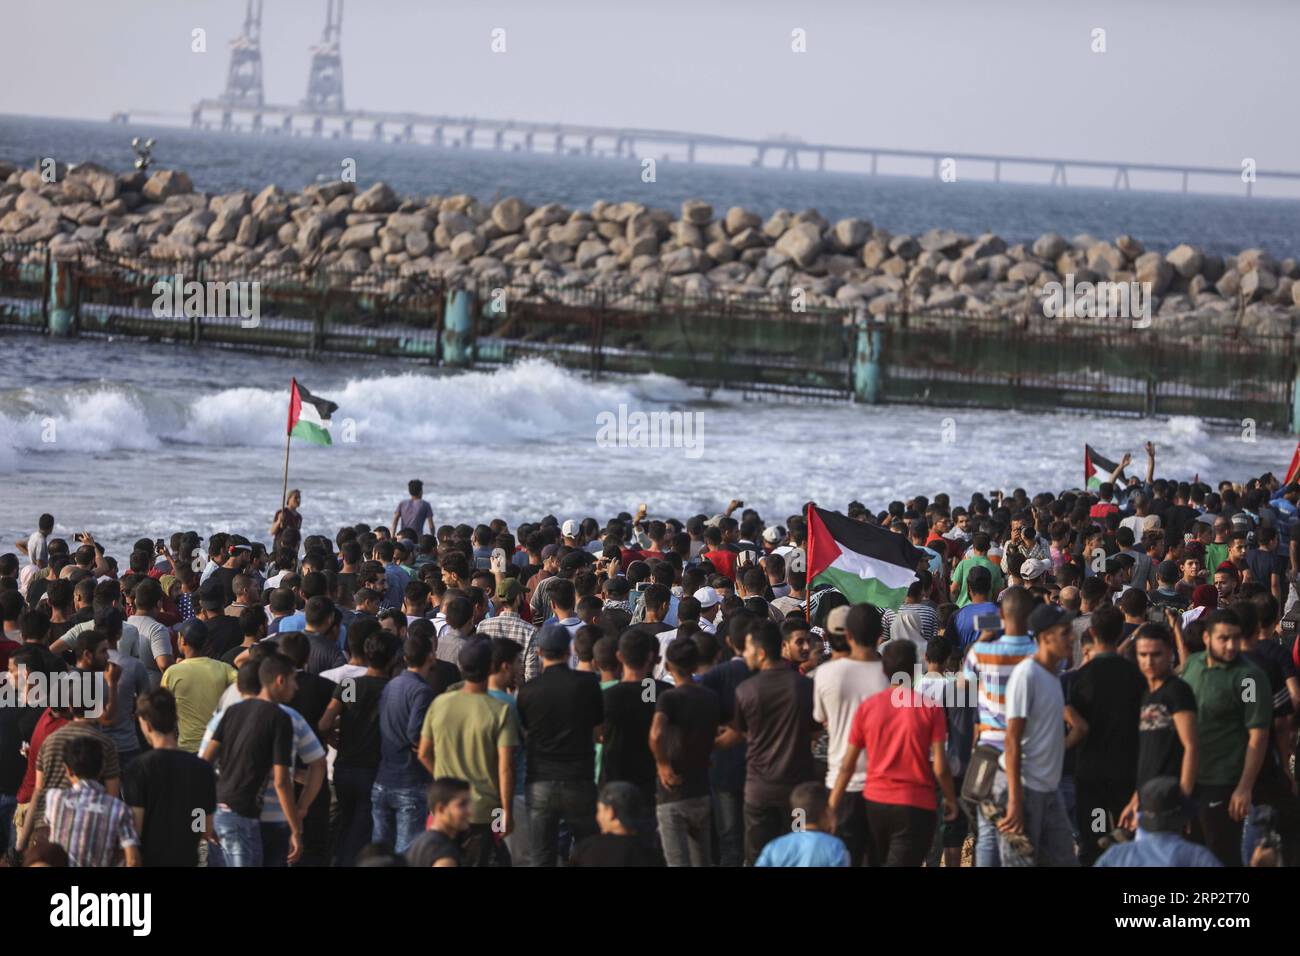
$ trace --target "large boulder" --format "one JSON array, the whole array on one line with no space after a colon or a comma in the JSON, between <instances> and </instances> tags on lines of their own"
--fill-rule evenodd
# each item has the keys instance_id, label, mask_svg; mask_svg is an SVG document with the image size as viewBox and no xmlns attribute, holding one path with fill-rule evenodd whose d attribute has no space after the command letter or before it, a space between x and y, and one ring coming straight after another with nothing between
<instances>
[{"instance_id":1,"label":"large boulder","mask_svg":"<svg viewBox=\"0 0 1300 956\"><path fill-rule=\"evenodd\" d=\"M660 261L663 271L669 275L681 275L700 272L708 268L711 264L706 253L699 249L688 247L673 250L663 255Z\"/></svg>"},{"instance_id":2,"label":"large boulder","mask_svg":"<svg viewBox=\"0 0 1300 956\"><path fill-rule=\"evenodd\" d=\"M194 192L194 186L187 174L178 169L160 169L150 177L140 192L152 203L160 203L169 196L187 195Z\"/></svg>"},{"instance_id":3,"label":"large boulder","mask_svg":"<svg viewBox=\"0 0 1300 956\"><path fill-rule=\"evenodd\" d=\"M921 250L919 243L912 237L904 234L893 237L889 243L889 250L894 256L909 261L916 258L920 254Z\"/></svg>"},{"instance_id":4,"label":"large boulder","mask_svg":"<svg viewBox=\"0 0 1300 956\"><path fill-rule=\"evenodd\" d=\"M1175 274L1174 266L1158 252L1150 252L1139 255L1135 262L1136 280L1142 283L1150 283L1151 293L1155 296L1162 296L1168 288Z\"/></svg>"},{"instance_id":5,"label":"large boulder","mask_svg":"<svg viewBox=\"0 0 1300 956\"><path fill-rule=\"evenodd\" d=\"M1203 255L1201 251L1187 244L1180 244L1168 253L1166 258L1177 274L1185 279L1189 279L1200 271L1203 261Z\"/></svg>"},{"instance_id":6,"label":"large boulder","mask_svg":"<svg viewBox=\"0 0 1300 956\"><path fill-rule=\"evenodd\" d=\"M1069 242L1062 236L1056 233L1048 233L1038 236L1032 246L1032 254L1038 258L1050 262L1055 262L1070 246Z\"/></svg>"},{"instance_id":7,"label":"large boulder","mask_svg":"<svg viewBox=\"0 0 1300 956\"><path fill-rule=\"evenodd\" d=\"M1276 291L1278 287L1278 280L1272 272L1261 268L1253 268L1242 275L1240 289L1242 296L1248 301L1252 301L1257 298L1263 298Z\"/></svg>"},{"instance_id":8,"label":"large boulder","mask_svg":"<svg viewBox=\"0 0 1300 956\"><path fill-rule=\"evenodd\" d=\"M760 216L739 206L732 206L726 213L723 224L728 236L735 236L746 230L759 230L763 224Z\"/></svg>"},{"instance_id":9,"label":"large boulder","mask_svg":"<svg viewBox=\"0 0 1300 956\"><path fill-rule=\"evenodd\" d=\"M833 245L838 251L848 253L856 251L871 237L871 223L865 220L856 218L846 218L837 221L831 231L830 237Z\"/></svg>"},{"instance_id":10,"label":"large boulder","mask_svg":"<svg viewBox=\"0 0 1300 956\"><path fill-rule=\"evenodd\" d=\"M103 167L93 163L83 163L72 168L63 184L63 193L66 198L99 203L105 203L114 200L118 193L118 183L116 175Z\"/></svg>"},{"instance_id":11,"label":"large boulder","mask_svg":"<svg viewBox=\"0 0 1300 956\"><path fill-rule=\"evenodd\" d=\"M524 227L525 221L532 211L532 207L517 197L506 197L495 204L492 209L491 219L504 234L519 233Z\"/></svg>"},{"instance_id":12,"label":"large boulder","mask_svg":"<svg viewBox=\"0 0 1300 956\"><path fill-rule=\"evenodd\" d=\"M339 240L338 246L342 251L368 249L377 245L379 241L377 234L382 224L376 220L348 227L343 233Z\"/></svg>"},{"instance_id":13,"label":"large boulder","mask_svg":"<svg viewBox=\"0 0 1300 956\"><path fill-rule=\"evenodd\" d=\"M790 257L800 268L805 268L813 264L822 250L822 243L820 231L814 223L804 222L790 227L778 240L775 246L776 250Z\"/></svg>"},{"instance_id":14,"label":"large boulder","mask_svg":"<svg viewBox=\"0 0 1300 956\"><path fill-rule=\"evenodd\" d=\"M713 208L709 203L696 199L688 199L681 204L681 221L700 226L706 225L713 219Z\"/></svg>"},{"instance_id":15,"label":"large boulder","mask_svg":"<svg viewBox=\"0 0 1300 956\"><path fill-rule=\"evenodd\" d=\"M387 213L396 211L400 203L399 199L392 189L385 183L381 181L376 183L353 199L352 206L354 211L364 213Z\"/></svg>"}]
</instances>

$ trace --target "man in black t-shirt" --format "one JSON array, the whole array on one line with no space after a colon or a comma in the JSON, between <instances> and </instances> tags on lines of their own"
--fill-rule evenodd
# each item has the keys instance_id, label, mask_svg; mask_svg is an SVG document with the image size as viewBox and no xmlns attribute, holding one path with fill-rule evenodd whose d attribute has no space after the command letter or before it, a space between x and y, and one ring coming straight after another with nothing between
<instances>
[{"instance_id":1,"label":"man in black t-shirt","mask_svg":"<svg viewBox=\"0 0 1300 956\"><path fill-rule=\"evenodd\" d=\"M666 861L669 866L708 866L712 864L710 843L712 824L709 773L712 752L721 718L721 704L715 692L693 681L700 657L697 645L691 637L681 637L671 643L666 652L666 664L675 681L675 686L659 697L650 734L650 745L655 757L658 777L657 816Z\"/></svg>"},{"instance_id":2,"label":"man in black t-shirt","mask_svg":"<svg viewBox=\"0 0 1300 956\"><path fill-rule=\"evenodd\" d=\"M228 867L261 867L263 859L260 819L264 782L273 775L275 791L291 833L287 863L295 863L302 853L302 830L293 790L294 737L292 720L279 705L290 703L296 689L296 671L290 658L273 652L258 662L246 662L240 669L238 682L241 693L250 694L260 685L258 696L244 699L226 709L202 758L219 767L215 827Z\"/></svg>"},{"instance_id":3,"label":"man in black t-shirt","mask_svg":"<svg viewBox=\"0 0 1300 956\"><path fill-rule=\"evenodd\" d=\"M1146 686L1138 667L1117 653L1117 646L1124 629L1124 614L1112 604L1094 610L1088 631L1082 637L1083 646L1092 645L1092 655L1071 686L1067 707L1081 716L1089 730L1077 748L1075 768L1076 812L1080 866L1091 866L1101 851L1097 841L1114 827L1134 792L1138 749L1139 710Z\"/></svg>"},{"instance_id":4,"label":"man in black t-shirt","mask_svg":"<svg viewBox=\"0 0 1300 956\"><path fill-rule=\"evenodd\" d=\"M571 634L563 624L544 625L535 637L543 672L521 688L516 703L526 742L526 797L529 815L530 852L534 866L556 866L560 821L564 819L576 842L596 832L596 790L594 780L594 733L604 722L604 709L598 674L569 670Z\"/></svg>"},{"instance_id":5,"label":"man in black t-shirt","mask_svg":"<svg viewBox=\"0 0 1300 956\"><path fill-rule=\"evenodd\" d=\"M133 763L123 782L123 799L132 809L136 829L141 838L144 866L193 867L197 865L200 839L217 845L214 823L217 808L215 775L211 763L178 748L178 722L175 698L169 690L161 688L139 695L136 701L136 713L141 731L151 747ZM202 829L195 828L197 810L201 815Z\"/></svg>"},{"instance_id":6,"label":"man in black t-shirt","mask_svg":"<svg viewBox=\"0 0 1300 956\"><path fill-rule=\"evenodd\" d=\"M654 664L657 642L651 634L639 628L631 628L619 638L617 656L622 665L621 681L603 691L602 754L600 784L624 780L637 787L642 797L641 807L648 815L653 808L656 775L655 760L649 745L649 735L658 700L671 686L650 676ZM648 817L634 822L642 834L654 831L653 820Z\"/></svg>"},{"instance_id":7,"label":"man in black t-shirt","mask_svg":"<svg viewBox=\"0 0 1300 956\"><path fill-rule=\"evenodd\" d=\"M372 826L370 793L379 767L381 740L379 717L380 702L395 653L395 646L388 640L376 621L357 622L357 635L364 634L365 675L346 677L334 689L332 698L318 726L325 740L336 748L333 783L337 803L338 821L334 858L335 866L351 866L362 848L370 841Z\"/></svg>"},{"instance_id":8,"label":"man in black t-shirt","mask_svg":"<svg viewBox=\"0 0 1300 956\"><path fill-rule=\"evenodd\" d=\"M1191 687L1173 673L1174 643L1169 630L1161 625L1144 625L1134 643L1138 666L1147 683L1140 705L1135 791L1120 817L1120 825L1130 830L1136 830L1140 791L1145 784L1156 777L1173 777L1179 780L1185 797L1190 798L1195 790L1197 759L1197 703Z\"/></svg>"},{"instance_id":9,"label":"man in black t-shirt","mask_svg":"<svg viewBox=\"0 0 1300 956\"><path fill-rule=\"evenodd\" d=\"M732 724L719 738L718 747L727 747L745 738L748 745L744 799L745 849L746 865L754 866L765 844L789 831L789 794L797 784L818 779L810 743L816 727L813 721L813 681L788 667L782 656L783 642L780 628L771 620L761 620L748 632L744 657L754 675L735 689L735 711Z\"/></svg>"}]
</instances>

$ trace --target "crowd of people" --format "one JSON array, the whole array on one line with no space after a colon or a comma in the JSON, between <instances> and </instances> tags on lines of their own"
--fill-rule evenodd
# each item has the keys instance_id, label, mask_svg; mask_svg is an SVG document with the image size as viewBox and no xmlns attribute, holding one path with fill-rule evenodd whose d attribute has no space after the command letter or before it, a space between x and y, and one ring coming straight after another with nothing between
<instances>
[{"instance_id":1,"label":"crowd of people","mask_svg":"<svg viewBox=\"0 0 1300 956\"><path fill-rule=\"evenodd\" d=\"M120 562L87 532L59 538L51 515L1 560L0 839L8 866L1206 866L1281 865L1299 862L1300 813L1295 776L1297 507L1300 489L1269 476L1217 487L1157 478L1152 445L1145 480L1116 472L1091 490L975 494L962 506L944 494L891 502L879 513L852 501L845 515L907 538L919 560L899 607L857 603L806 573L807 511L770 522L735 499L720 513L677 520L639 510L610 518L439 525L416 480L388 523L304 535L299 491L273 519L268 546L235 533L141 539Z\"/></svg>"}]
</instances>

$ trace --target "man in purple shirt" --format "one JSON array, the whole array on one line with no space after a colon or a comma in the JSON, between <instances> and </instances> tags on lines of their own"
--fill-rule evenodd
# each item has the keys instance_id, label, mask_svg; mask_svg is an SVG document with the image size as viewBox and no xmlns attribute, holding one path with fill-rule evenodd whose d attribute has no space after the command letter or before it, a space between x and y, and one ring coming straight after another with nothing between
<instances>
[{"instance_id":1,"label":"man in purple shirt","mask_svg":"<svg viewBox=\"0 0 1300 956\"><path fill-rule=\"evenodd\" d=\"M408 490L410 498L398 504L392 522L391 529L394 534L409 528L419 535L424 533L424 526L428 524L428 533L435 533L431 506L423 498L423 485L421 480L415 479L408 482Z\"/></svg>"}]
</instances>

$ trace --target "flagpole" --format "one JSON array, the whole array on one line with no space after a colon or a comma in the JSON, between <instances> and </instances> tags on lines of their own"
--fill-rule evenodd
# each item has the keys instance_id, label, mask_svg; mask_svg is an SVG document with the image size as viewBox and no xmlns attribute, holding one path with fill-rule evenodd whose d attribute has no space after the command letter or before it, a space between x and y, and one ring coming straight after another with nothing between
<instances>
[{"instance_id":1,"label":"flagpole","mask_svg":"<svg viewBox=\"0 0 1300 956\"><path fill-rule=\"evenodd\" d=\"M812 508L810 504L806 509L805 516L806 542L805 569L805 624L811 627L810 606L811 583L808 572L812 562L813 537L812 532Z\"/></svg>"},{"instance_id":2,"label":"flagpole","mask_svg":"<svg viewBox=\"0 0 1300 956\"><path fill-rule=\"evenodd\" d=\"M287 506L287 494L289 459L290 452L293 399L293 395L296 388L296 378L291 378L291 392L286 429L286 443L284 467L281 514Z\"/></svg>"}]
</instances>

